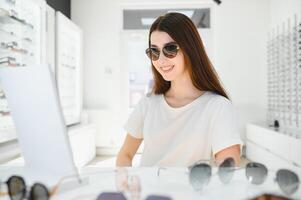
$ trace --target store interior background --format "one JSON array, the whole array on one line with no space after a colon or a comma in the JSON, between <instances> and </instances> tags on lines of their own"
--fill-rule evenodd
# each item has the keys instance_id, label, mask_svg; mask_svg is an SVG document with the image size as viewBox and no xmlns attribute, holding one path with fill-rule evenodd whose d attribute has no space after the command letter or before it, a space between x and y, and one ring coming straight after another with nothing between
<instances>
[{"instance_id":1,"label":"store interior background","mask_svg":"<svg viewBox=\"0 0 301 200\"><path fill-rule=\"evenodd\" d=\"M301 20L301 0L224 0L219 6L209 0L190 0L186 1L176 0L169 1L155 0L91 0L85 1L81 0L59 1L47 1L49 5L62 12L83 30L83 105L82 120L92 124L95 128L95 158L86 163L101 163L103 159L112 158L106 165L114 165L114 159L123 141L125 133L122 127L130 112L129 103L129 62L129 58L134 59L147 61L147 56L141 58L147 45L148 30L123 30L123 9L141 9L196 8L200 5L209 5L212 9L212 27L210 34L210 57L234 105L238 112L240 132L244 141L246 141L246 124L251 123L265 122L267 114L267 47L268 33L288 18L298 14ZM9 156L3 157L2 162L6 162L9 157L16 158L20 153L13 142L0 145L0 152L9 152ZM78 145L78 152L82 148ZM15 150L9 150L12 146ZM202 38L202 28L200 32ZM132 50L134 46L138 47Z\"/></svg>"}]
</instances>

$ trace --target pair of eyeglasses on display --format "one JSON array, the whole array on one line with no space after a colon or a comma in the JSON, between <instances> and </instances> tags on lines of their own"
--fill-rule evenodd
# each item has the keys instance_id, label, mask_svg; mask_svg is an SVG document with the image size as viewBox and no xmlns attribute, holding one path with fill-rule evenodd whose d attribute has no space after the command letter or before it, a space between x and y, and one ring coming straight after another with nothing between
<instances>
[{"instance_id":1,"label":"pair of eyeglasses on display","mask_svg":"<svg viewBox=\"0 0 301 200\"><path fill-rule=\"evenodd\" d=\"M48 200L52 194L48 190L45 185L44 185L40 183L36 183L30 187L30 188L29 192L25 182L25 180L20 176L16 176L14 175L9 178L6 182L1 182L1 185L6 184L8 193L6 192L1 192L0 195L1 196L9 195L10 199L13 200L21 200L25 199L32 200Z\"/></svg>"},{"instance_id":2,"label":"pair of eyeglasses on display","mask_svg":"<svg viewBox=\"0 0 301 200\"><path fill-rule=\"evenodd\" d=\"M253 162L248 163L245 168L239 168L235 167L235 163L232 158L228 158L219 166L218 173L219 177L221 181L225 184L230 182L234 174L234 171L238 170L245 169L245 174L248 181L253 184L259 185L263 183L266 179L268 175L268 170L265 165L259 163ZM297 191L299 186L300 182L298 175L294 172L290 170L285 169L281 169L276 172L276 178L273 180L278 183L279 188L287 195L291 195ZM189 177L191 185L196 189L202 189L204 185L208 183L212 175L211 165L205 164L206 163L194 165L190 171Z\"/></svg>"},{"instance_id":3,"label":"pair of eyeglasses on display","mask_svg":"<svg viewBox=\"0 0 301 200\"><path fill-rule=\"evenodd\" d=\"M16 58L8 56L9 57L4 57L0 58L0 67L23 67L26 65L24 64L17 63Z\"/></svg>"},{"instance_id":4,"label":"pair of eyeglasses on display","mask_svg":"<svg viewBox=\"0 0 301 200\"><path fill-rule=\"evenodd\" d=\"M63 186L65 182L67 186L70 183L81 181L83 181L78 179L78 174L73 174L75 175L70 175L63 177L53 186L49 190L44 184L40 183L35 183L30 187L28 187L23 177L16 175L10 176L7 181L0 181L0 198L3 196L9 196L11 200L24 200L22 199L31 200L48 200L55 194L60 190L65 190L67 189ZM7 189L3 191L3 185L7 185Z\"/></svg>"},{"instance_id":5,"label":"pair of eyeglasses on display","mask_svg":"<svg viewBox=\"0 0 301 200\"><path fill-rule=\"evenodd\" d=\"M21 24L26 26L33 30L34 28L34 26L26 21L25 19L21 19L19 16L18 12L17 12L14 10L13 9L7 10L3 8L0 8L0 16L2 17L6 17L6 19L2 20L4 23L10 23L12 20L20 23Z\"/></svg>"},{"instance_id":6,"label":"pair of eyeglasses on display","mask_svg":"<svg viewBox=\"0 0 301 200\"><path fill-rule=\"evenodd\" d=\"M162 51L165 57L170 58L175 58L180 48L179 47L177 43L173 42L169 43L167 43L162 49ZM147 55L151 60L156 61L159 59L160 55L161 52L159 48L155 47L149 47L151 48L147 48L145 52L146 52Z\"/></svg>"},{"instance_id":7,"label":"pair of eyeglasses on display","mask_svg":"<svg viewBox=\"0 0 301 200\"><path fill-rule=\"evenodd\" d=\"M218 169L217 174L220 180L223 184L227 184L231 181L235 171L245 169L245 174L248 181L253 184L258 185L264 183L268 175L268 171L265 165L259 163L253 162L248 163L245 167L235 167L235 163L233 158L227 158L219 165ZM214 174L212 172L212 167L204 161L201 161L188 168L189 181L194 190L201 191L209 182L211 178ZM291 195L295 193L299 188L300 182L298 175L294 172L290 170L286 169L280 169L276 171L276 178L275 176L274 180L278 185L282 192L287 195ZM157 173L160 177L160 171L166 168L159 168ZM274 170L269 170L271 172L275 172Z\"/></svg>"},{"instance_id":8,"label":"pair of eyeglasses on display","mask_svg":"<svg viewBox=\"0 0 301 200\"><path fill-rule=\"evenodd\" d=\"M13 41L14 42L10 42L6 43L2 42L1 41L0 46L3 50L4 49L10 50L16 52L24 54L28 54L28 51L24 49L20 48L18 48L18 43Z\"/></svg>"}]
</instances>

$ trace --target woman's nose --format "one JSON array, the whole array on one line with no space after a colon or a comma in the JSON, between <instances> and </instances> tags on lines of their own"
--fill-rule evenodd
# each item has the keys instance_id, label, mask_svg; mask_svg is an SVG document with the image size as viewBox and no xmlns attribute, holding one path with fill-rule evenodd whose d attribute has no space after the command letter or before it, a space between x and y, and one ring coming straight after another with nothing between
<instances>
[{"instance_id":1,"label":"woman's nose","mask_svg":"<svg viewBox=\"0 0 301 200\"><path fill-rule=\"evenodd\" d=\"M165 64L168 58L164 55L162 51L161 50L158 60L159 64Z\"/></svg>"}]
</instances>

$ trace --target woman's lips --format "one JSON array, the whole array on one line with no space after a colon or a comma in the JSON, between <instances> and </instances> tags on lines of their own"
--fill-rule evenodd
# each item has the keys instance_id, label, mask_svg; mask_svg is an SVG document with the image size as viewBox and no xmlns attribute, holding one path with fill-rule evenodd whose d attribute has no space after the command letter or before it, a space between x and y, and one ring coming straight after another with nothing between
<instances>
[{"instance_id":1,"label":"woman's lips","mask_svg":"<svg viewBox=\"0 0 301 200\"><path fill-rule=\"evenodd\" d=\"M174 67L174 65L170 66L160 67L160 68L164 73L168 73L168 72L172 71L172 70Z\"/></svg>"}]
</instances>

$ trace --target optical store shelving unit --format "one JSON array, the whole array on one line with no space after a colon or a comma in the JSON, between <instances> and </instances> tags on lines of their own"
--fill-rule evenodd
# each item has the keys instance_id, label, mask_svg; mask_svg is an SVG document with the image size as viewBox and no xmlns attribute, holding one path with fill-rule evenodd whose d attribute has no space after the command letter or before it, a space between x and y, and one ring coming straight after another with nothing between
<instances>
[{"instance_id":1,"label":"optical store shelving unit","mask_svg":"<svg viewBox=\"0 0 301 200\"><path fill-rule=\"evenodd\" d=\"M68 130L71 145L76 165L81 166L92 160L95 156L96 151L95 146L95 137L96 131L94 125L87 123L88 119L84 119L85 123L82 123L82 77L82 32L80 28L69 19L46 4L46 0L0 0L0 67L24 67L42 64L46 64L50 66L56 78L59 95L63 113ZM0 143L11 141L17 138L17 135L9 109L9 102L6 101L5 94L1 87L1 79L0 82ZM31 113L28 113L29 118Z\"/></svg>"},{"instance_id":2,"label":"optical store shelving unit","mask_svg":"<svg viewBox=\"0 0 301 200\"><path fill-rule=\"evenodd\" d=\"M45 45L44 41L45 29L45 2L33 0L0 0L0 67L24 67L41 63L45 57L45 53L44 49ZM7 102L3 90L0 84L0 142L7 141L16 138L14 127Z\"/></svg>"},{"instance_id":3,"label":"optical store shelving unit","mask_svg":"<svg viewBox=\"0 0 301 200\"><path fill-rule=\"evenodd\" d=\"M301 25L300 16L295 16L282 23L281 25L271 31L267 45L268 67L268 101L267 124L251 124L247 125L247 157L252 160L265 163L276 168L284 167L289 168L301 168L301 84Z\"/></svg>"}]
</instances>

